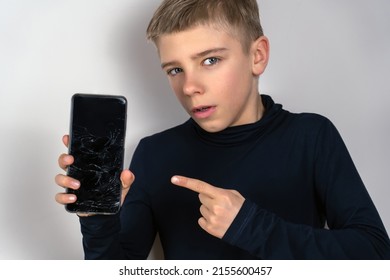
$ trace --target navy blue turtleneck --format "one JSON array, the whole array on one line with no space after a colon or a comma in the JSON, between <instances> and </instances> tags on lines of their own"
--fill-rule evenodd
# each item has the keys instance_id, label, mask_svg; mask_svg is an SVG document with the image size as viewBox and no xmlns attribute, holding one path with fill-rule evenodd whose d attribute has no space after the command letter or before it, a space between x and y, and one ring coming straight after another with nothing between
<instances>
[{"instance_id":1,"label":"navy blue turtleneck","mask_svg":"<svg viewBox=\"0 0 390 280\"><path fill-rule=\"evenodd\" d=\"M314 114L294 114L285 110L268 96L261 95L266 111L262 119L256 123L233 127L217 133L209 133L203 130L191 119L181 125L141 140L134 154L130 168L136 177L119 215L113 216L97 216L80 219L86 259L143 259L147 257L158 231L166 259L367 259L390 258L390 244L385 228L338 132L328 119ZM215 186L239 191L247 199L222 240L214 237L202 230L198 224L200 202L197 193L172 185L169 179L174 175L181 175L199 179Z\"/></svg>"}]
</instances>

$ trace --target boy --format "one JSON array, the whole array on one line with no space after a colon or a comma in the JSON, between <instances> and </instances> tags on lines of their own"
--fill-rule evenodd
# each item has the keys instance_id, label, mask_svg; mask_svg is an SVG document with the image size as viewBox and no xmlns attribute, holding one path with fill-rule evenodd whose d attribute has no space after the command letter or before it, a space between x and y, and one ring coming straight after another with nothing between
<instances>
[{"instance_id":1,"label":"boy","mask_svg":"<svg viewBox=\"0 0 390 280\"><path fill-rule=\"evenodd\" d=\"M122 172L123 192L121 213L115 216L102 216L80 217L86 259L143 259L147 257L158 231L166 259L370 259L389 258L390 246L389 239L379 216L356 170L345 146L335 127L326 118L313 114L294 114L287 111L269 97L258 93L258 79L268 64L269 46L260 24L256 0L164 0L154 15L147 30L148 36L156 45L163 70L167 73L170 84L177 97L191 118L181 125L141 140L134 154L130 169ZM75 189L81 187L77 181L64 175L56 175L57 185ZM77 199L74 195L58 194L55 199L62 204L73 203ZM58 162L64 170L74 159L68 155L61 155Z\"/></svg>"}]
</instances>

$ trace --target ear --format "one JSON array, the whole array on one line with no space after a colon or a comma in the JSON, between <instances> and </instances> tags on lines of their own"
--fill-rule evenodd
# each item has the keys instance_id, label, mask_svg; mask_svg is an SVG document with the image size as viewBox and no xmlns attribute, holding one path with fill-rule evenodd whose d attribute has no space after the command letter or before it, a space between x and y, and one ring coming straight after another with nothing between
<instances>
[{"instance_id":1,"label":"ear","mask_svg":"<svg viewBox=\"0 0 390 280\"><path fill-rule=\"evenodd\" d=\"M267 37L263 36L262 36L252 43L251 50L251 54L253 59L252 64L252 71L253 75L258 76L262 74L265 70L268 63L269 55L269 42Z\"/></svg>"}]
</instances>

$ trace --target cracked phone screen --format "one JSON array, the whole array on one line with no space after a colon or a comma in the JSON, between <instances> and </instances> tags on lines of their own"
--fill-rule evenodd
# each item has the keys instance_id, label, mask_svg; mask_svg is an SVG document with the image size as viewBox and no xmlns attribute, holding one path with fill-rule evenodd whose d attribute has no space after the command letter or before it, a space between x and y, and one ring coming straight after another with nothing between
<instances>
[{"instance_id":1,"label":"cracked phone screen","mask_svg":"<svg viewBox=\"0 0 390 280\"><path fill-rule=\"evenodd\" d=\"M80 181L81 187L77 190L67 189L67 193L72 193L76 195L77 199L75 203L67 204L66 209L70 212L85 213L108 214L114 214L118 212L120 207L121 185L120 178L120 174L123 168L127 102L123 96L100 95L84 94L75 94L72 98L69 154L74 155L74 163L68 167L67 175Z\"/></svg>"}]
</instances>

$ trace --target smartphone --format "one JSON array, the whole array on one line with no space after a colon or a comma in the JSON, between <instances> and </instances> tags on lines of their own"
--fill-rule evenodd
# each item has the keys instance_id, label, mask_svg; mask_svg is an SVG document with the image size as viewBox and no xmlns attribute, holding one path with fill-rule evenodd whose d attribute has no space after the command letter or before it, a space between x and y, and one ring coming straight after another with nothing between
<instances>
[{"instance_id":1,"label":"smartphone","mask_svg":"<svg viewBox=\"0 0 390 280\"><path fill-rule=\"evenodd\" d=\"M69 149L68 153L74 157L74 163L68 167L67 175L80 181L81 187L77 190L67 189L67 193L75 194L77 197L76 203L66 204L66 210L73 213L102 214L108 215L117 213L120 208L121 188L120 175L123 169L124 156L127 112L127 99L123 96L111 95L81 94L77 93L72 96L71 103L71 111Z\"/></svg>"}]
</instances>

